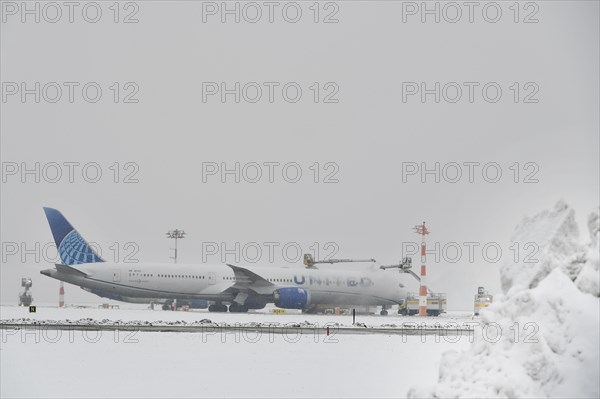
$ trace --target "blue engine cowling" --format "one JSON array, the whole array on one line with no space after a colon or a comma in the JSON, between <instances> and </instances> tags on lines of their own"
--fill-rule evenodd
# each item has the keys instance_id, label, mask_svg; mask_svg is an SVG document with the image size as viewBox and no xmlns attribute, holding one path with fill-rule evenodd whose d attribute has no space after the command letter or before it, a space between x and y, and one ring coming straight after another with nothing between
<instances>
[{"instance_id":1,"label":"blue engine cowling","mask_svg":"<svg viewBox=\"0 0 600 399\"><path fill-rule=\"evenodd\" d=\"M290 288L281 288L274 291L274 305L280 308L291 309L302 309L306 308L310 301L310 294L308 290L301 288L292 287Z\"/></svg>"}]
</instances>

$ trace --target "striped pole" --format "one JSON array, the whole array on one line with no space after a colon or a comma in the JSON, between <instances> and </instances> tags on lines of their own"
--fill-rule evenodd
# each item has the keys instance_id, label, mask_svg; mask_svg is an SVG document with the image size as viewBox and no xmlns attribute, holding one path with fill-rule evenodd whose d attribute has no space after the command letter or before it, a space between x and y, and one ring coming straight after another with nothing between
<instances>
[{"instance_id":1,"label":"striped pole","mask_svg":"<svg viewBox=\"0 0 600 399\"><path fill-rule=\"evenodd\" d=\"M415 226L415 233L422 235L421 252L421 266L420 279L419 302L419 316L427 316L427 295L426 272L426 250L425 235L429 234L429 232L425 226L425 222L422 223L424 224Z\"/></svg>"},{"instance_id":2,"label":"striped pole","mask_svg":"<svg viewBox=\"0 0 600 399\"><path fill-rule=\"evenodd\" d=\"M419 316L427 316L427 297L426 274L426 245L424 239L424 234L423 239L421 246L421 269L420 276L421 280L420 280L419 303Z\"/></svg>"},{"instance_id":3,"label":"striped pole","mask_svg":"<svg viewBox=\"0 0 600 399\"><path fill-rule=\"evenodd\" d=\"M64 285L62 281L60 282L59 295L59 307L64 307L65 303L64 302Z\"/></svg>"}]
</instances>

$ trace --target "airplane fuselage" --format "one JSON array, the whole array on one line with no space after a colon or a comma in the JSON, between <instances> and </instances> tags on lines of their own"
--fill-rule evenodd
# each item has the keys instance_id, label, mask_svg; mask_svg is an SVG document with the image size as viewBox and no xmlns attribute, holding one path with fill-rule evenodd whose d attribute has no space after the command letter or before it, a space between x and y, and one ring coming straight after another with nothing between
<instances>
[{"instance_id":1,"label":"airplane fuselage","mask_svg":"<svg viewBox=\"0 0 600 399\"><path fill-rule=\"evenodd\" d=\"M219 302L233 302L239 290L240 283L233 270L226 265L162 264L118 264L103 262L77 265L80 274L65 273L51 268L42 272L49 276L91 290L99 290L124 297L143 298L201 299ZM363 270L323 269L263 267L253 267L248 269L266 279L271 285L254 287L248 296L260 296L270 302L273 292L280 288L296 287L306 289L310 294L310 304L369 305L391 305L400 303L406 294L401 281L400 274L396 272L367 269Z\"/></svg>"}]
</instances>

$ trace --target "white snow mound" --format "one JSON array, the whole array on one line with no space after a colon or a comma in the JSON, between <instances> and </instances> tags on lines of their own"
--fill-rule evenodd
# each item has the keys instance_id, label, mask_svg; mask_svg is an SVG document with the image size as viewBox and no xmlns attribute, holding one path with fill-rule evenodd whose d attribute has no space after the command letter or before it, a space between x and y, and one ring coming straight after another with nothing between
<instances>
[{"instance_id":1,"label":"white snow mound","mask_svg":"<svg viewBox=\"0 0 600 399\"><path fill-rule=\"evenodd\" d=\"M590 233L591 242L587 256L587 261L583 266L582 270L576 278L575 283L580 290L591 294L597 297L600 297L600 244L600 208L590 214L588 220L588 226Z\"/></svg>"},{"instance_id":2,"label":"white snow mound","mask_svg":"<svg viewBox=\"0 0 600 399\"><path fill-rule=\"evenodd\" d=\"M461 353L454 351L444 353L441 360L438 383L433 389L413 388L408 393L409 397L442 397L446 398L469 397L600 397L600 357L599 353L600 301L598 294L599 277L598 212L591 214L588 225L592 242L584 246L579 240L573 211L561 200L552 211L544 211L532 218L526 218L517 228L512 241L535 242L539 245L538 262L506 265L500 269L504 294L496 298L496 302L482 313L481 326L476 331L473 343L469 349Z\"/></svg>"},{"instance_id":3,"label":"white snow mound","mask_svg":"<svg viewBox=\"0 0 600 399\"><path fill-rule=\"evenodd\" d=\"M575 212L563 201L559 201L551 211L544 211L531 218L526 217L516 229L511 239L512 243L520 250L518 262L506 262L500 269L503 293L507 293L511 288L517 290L534 287L556 267L562 267L573 280L578 275L581 268L581 260L585 249L580 243L578 226L575 220Z\"/></svg>"}]
</instances>

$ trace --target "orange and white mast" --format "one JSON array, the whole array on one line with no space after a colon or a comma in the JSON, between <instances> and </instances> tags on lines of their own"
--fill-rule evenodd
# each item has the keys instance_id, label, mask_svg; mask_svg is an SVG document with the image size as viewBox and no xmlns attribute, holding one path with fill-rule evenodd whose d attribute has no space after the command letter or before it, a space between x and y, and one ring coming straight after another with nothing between
<instances>
[{"instance_id":1,"label":"orange and white mast","mask_svg":"<svg viewBox=\"0 0 600 399\"><path fill-rule=\"evenodd\" d=\"M424 221L423 224L415 226L415 233L422 235L421 252L421 264L420 279L419 302L419 316L427 316L427 302L426 263L426 248L425 235L429 234Z\"/></svg>"}]
</instances>

